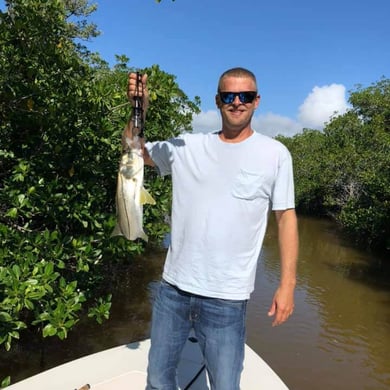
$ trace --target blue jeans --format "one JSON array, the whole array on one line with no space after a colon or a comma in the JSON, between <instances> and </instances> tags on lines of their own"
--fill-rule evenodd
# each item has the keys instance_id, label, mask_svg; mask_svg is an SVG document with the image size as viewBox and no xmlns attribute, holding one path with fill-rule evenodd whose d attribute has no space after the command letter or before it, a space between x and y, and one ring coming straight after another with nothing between
<instances>
[{"instance_id":1,"label":"blue jeans","mask_svg":"<svg viewBox=\"0 0 390 390\"><path fill-rule=\"evenodd\" d=\"M176 371L181 353L192 328L193 329L203 354L210 383L212 390L239 390L240 377L243 366L245 338L245 330L246 300L226 300L199 296L182 291L162 280L154 299L148 371L147 390L178 390Z\"/></svg>"}]
</instances>

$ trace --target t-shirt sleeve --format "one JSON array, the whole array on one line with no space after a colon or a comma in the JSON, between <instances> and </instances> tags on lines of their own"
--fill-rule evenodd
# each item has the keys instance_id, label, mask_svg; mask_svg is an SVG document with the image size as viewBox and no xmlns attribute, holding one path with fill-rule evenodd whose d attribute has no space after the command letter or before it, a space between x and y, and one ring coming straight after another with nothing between
<instances>
[{"instance_id":1,"label":"t-shirt sleeve","mask_svg":"<svg viewBox=\"0 0 390 390\"><path fill-rule=\"evenodd\" d=\"M149 142L146 143L145 146L151 158L155 164L161 176L168 175L172 173L172 166L176 159L177 160L183 147L186 143L185 135L182 134L177 137L169 139L165 141Z\"/></svg>"},{"instance_id":2,"label":"t-shirt sleeve","mask_svg":"<svg viewBox=\"0 0 390 390\"><path fill-rule=\"evenodd\" d=\"M284 146L281 153L279 162L277 175L272 195L272 210L284 210L286 209L295 208L294 184L293 171L292 159L290 153Z\"/></svg>"},{"instance_id":3,"label":"t-shirt sleeve","mask_svg":"<svg viewBox=\"0 0 390 390\"><path fill-rule=\"evenodd\" d=\"M163 176L171 174L172 170L171 168L172 166L174 152L174 148L170 139L169 141L147 142L145 146L151 158L156 165L160 175Z\"/></svg>"}]
</instances>

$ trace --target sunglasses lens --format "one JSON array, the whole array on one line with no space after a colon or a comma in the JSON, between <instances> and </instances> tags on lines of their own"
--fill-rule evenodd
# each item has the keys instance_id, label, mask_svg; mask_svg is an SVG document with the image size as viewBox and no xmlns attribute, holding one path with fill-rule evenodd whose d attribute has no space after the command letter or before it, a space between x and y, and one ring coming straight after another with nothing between
<instances>
[{"instance_id":1,"label":"sunglasses lens","mask_svg":"<svg viewBox=\"0 0 390 390\"><path fill-rule=\"evenodd\" d=\"M243 92L239 94L239 98L242 103L252 103L256 96L256 92Z\"/></svg>"},{"instance_id":2,"label":"sunglasses lens","mask_svg":"<svg viewBox=\"0 0 390 390\"><path fill-rule=\"evenodd\" d=\"M249 91L245 92L220 92L219 94L221 99L224 104L232 104L236 96L238 96L240 101L240 102L244 104L253 102L253 101L257 95L257 92L253 91Z\"/></svg>"},{"instance_id":3,"label":"sunglasses lens","mask_svg":"<svg viewBox=\"0 0 390 390\"><path fill-rule=\"evenodd\" d=\"M226 104L230 104L234 101L235 95L234 93L230 92L220 92L220 97L223 103Z\"/></svg>"}]
</instances>

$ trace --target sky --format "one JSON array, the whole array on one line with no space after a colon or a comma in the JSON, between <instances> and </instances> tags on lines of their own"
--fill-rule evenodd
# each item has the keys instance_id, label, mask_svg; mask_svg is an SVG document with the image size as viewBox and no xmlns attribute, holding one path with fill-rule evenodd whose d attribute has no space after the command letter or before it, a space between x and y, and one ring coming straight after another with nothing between
<instances>
[{"instance_id":1,"label":"sky","mask_svg":"<svg viewBox=\"0 0 390 390\"><path fill-rule=\"evenodd\" d=\"M279 134L291 136L305 128L322 129L332 116L344 113L348 108L348 95L360 85L367 87L385 77L390 77L390 0L330 0L317 2L306 0L275 0L271 1L251 0L162 0L160 4L153 0L94 0L98 7L97 11L90 16L89 21L96 23L102 35L84 44L92 51L99 52L102 58L111 64L115 64L115 55L125 54L130 59L129 66L142 69L157 64L163 71L175 75L180 87L191 99L198 95L201 99L201 113L194 118L194 131L214 131L220 129L220 116L215 104L216 87L220 74L231 67L240 66L250 69L257 77L261 101L253 120L253 129L271 136Z\"/></svg>"}]
</instances>

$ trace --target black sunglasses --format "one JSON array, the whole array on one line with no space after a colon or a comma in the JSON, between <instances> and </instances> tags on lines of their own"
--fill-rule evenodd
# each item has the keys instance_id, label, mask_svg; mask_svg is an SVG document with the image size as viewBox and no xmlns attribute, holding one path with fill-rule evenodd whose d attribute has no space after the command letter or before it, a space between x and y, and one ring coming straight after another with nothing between
<instances>
[{"instance_id":1,"label":"black sunglasses","mask_svg":"<svg viewBox=\"0 0 390 390\"><path fill-rule=\"evenodd\" d=\"M230 104L234 101L236 96L238 96L241 103L245 104L248 103L252 103L254 99L255 99L257 95L257 91L243 91L241 92L219 92L219 94L221 101L225 104Z\"/></svg>"}]
</instances>

